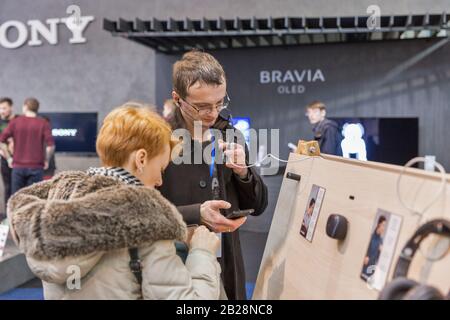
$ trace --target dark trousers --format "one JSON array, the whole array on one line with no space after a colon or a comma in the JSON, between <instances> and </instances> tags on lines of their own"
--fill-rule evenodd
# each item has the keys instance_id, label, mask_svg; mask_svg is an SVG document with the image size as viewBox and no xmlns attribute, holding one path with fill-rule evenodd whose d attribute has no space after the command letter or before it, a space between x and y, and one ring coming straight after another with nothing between
<instances>
[{"instance_id":1,"label":"dark trousers","mask_svg":"<svg viewBox=\"0 0 450 320\"><path fill-rule=\"evenodd\" d=\"M7 162L5 158L1 157L1 171L2 179L4 187L4 199L5 207L7 202L11 195L11 187L12 173L12 169L9 167Z\"/></svg>"},{"instance_id":2,"label":"dark trousers","mask_svg":"<svg viewBox=\"0 0 450 320\"><path fill-rule=\"evenodd\" d=\"M7 202L9 199L11 195L11 187L12 173L12 169L9 167L7 162L5 158L1 157L1 172L4 189L4 206L0 211L0 221L6 218L6 208Z\"/></svg>"},{"instance_id":3,"label":"dark trousers","mask_svg":"<svg viewBox=\"0 0 450 320\"><path fill-rule=\"evenodd\" d=\"M13 194L20 189L31 185L34 183L39 182L43 180L43 175L44 169L18 168L12 168L12 183L11 194Z\"/></svg>"}]
</instances>

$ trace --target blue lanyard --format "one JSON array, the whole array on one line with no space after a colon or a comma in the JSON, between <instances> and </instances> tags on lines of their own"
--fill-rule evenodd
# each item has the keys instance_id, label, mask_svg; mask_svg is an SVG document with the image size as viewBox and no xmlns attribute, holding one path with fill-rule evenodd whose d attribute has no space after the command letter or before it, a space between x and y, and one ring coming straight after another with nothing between
<instances>
[{"instance_id":1,"label":"blue lanyard","mask_svg":"<svg viewBox=\"0 0 450 320\"><path fill-rule=\"evenodd\" d=\"M212 145L211 156L210 173L210 177L212 178L214 174L215 166L215 138L213 134L211 138Z\"/></svg>"}]
</instances>

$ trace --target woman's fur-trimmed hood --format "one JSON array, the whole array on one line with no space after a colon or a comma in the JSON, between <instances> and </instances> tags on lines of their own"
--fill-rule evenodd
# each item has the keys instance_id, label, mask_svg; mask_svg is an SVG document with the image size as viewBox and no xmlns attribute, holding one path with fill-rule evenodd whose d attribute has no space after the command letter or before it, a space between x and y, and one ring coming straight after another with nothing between
<instances>
[{"instance_id":1,"label":"woman's fur-trimmed hood","mask_svg":"<svg viewBox=\"0 0 450 320\"><path fill-rule=\"evenodd\" d=\"M112 177L100 176L90 176L83 172L68 171L58 175L51 180L39 183L23 189L16 193L8 203L8 214L13 238L28 258L41 261L62 259L119 249L149 245L159 240L186 240L186 225L176 207L163 197L157 189L127 185Z\"/></svg>"}]
</instances>

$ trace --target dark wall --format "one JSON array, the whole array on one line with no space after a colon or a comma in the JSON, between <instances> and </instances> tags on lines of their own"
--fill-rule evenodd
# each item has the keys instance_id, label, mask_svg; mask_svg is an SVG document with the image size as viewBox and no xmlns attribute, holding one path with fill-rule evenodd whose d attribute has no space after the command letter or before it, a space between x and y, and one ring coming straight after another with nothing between
<instances>
[{"instance_id":1,"label":"dark wall","mask_svg":"<svg viewBox=\"0 0 450 320\"><path fill-rule=\"evenodd\" d=\"M329 116L346 117L419 117L419 155L434 154L440 162L450 169L450 154L446 146L450 138L450 132L447 128L450 121L450 42L388 82L382 83L388 72L434 44L437 40L411 40L391 42L339 44L308 46L293 48L243 49L212 52L224 66L228 81L228 92L232 101L230 107L234 116L249 116L252 120L252 128L280 128L280 155L286 159L288 152L287 142L297 143L300 138L312 139L311 128L304 114L305 105L314 100L322 100L327 104ZM261 83L260 72L278 70L282 72L285 83ZM171 89L170 79L166 79L166 84L160 84L157 93L157 100ZM164 61L172 61L177 57L157 54L156 65L164 65ZM278 90L292 90L292 85L302 93L280 94ZM295 80L295 69L299 78L306 69L302 83ZM166 73L170 70L157 69L156 79L161 79L159 72ZM295 82L286 73L288 69L292 71ZM315 70L320 70L314 81ZM308 70L311 70L311 76L308 82Z\"/></svg>"}]
</instances>

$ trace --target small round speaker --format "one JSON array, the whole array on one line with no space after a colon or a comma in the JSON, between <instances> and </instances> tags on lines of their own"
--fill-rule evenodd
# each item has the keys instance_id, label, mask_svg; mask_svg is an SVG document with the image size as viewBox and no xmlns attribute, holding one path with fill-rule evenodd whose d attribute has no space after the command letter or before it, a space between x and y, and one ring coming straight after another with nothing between
<instances>
[{"instance_id":1,"label":"small round speaker","mask_svg":"<svg viewBox=\"0 0 450 320\"><path fill-rule=\"evenodd\" d=\"M334 239L340 240L344 240L346 236L348 227L348 221L344 216L337 214L331 214L328 218L326 226L326 234L330 237Z\"/></svg>"}]
</instances>

